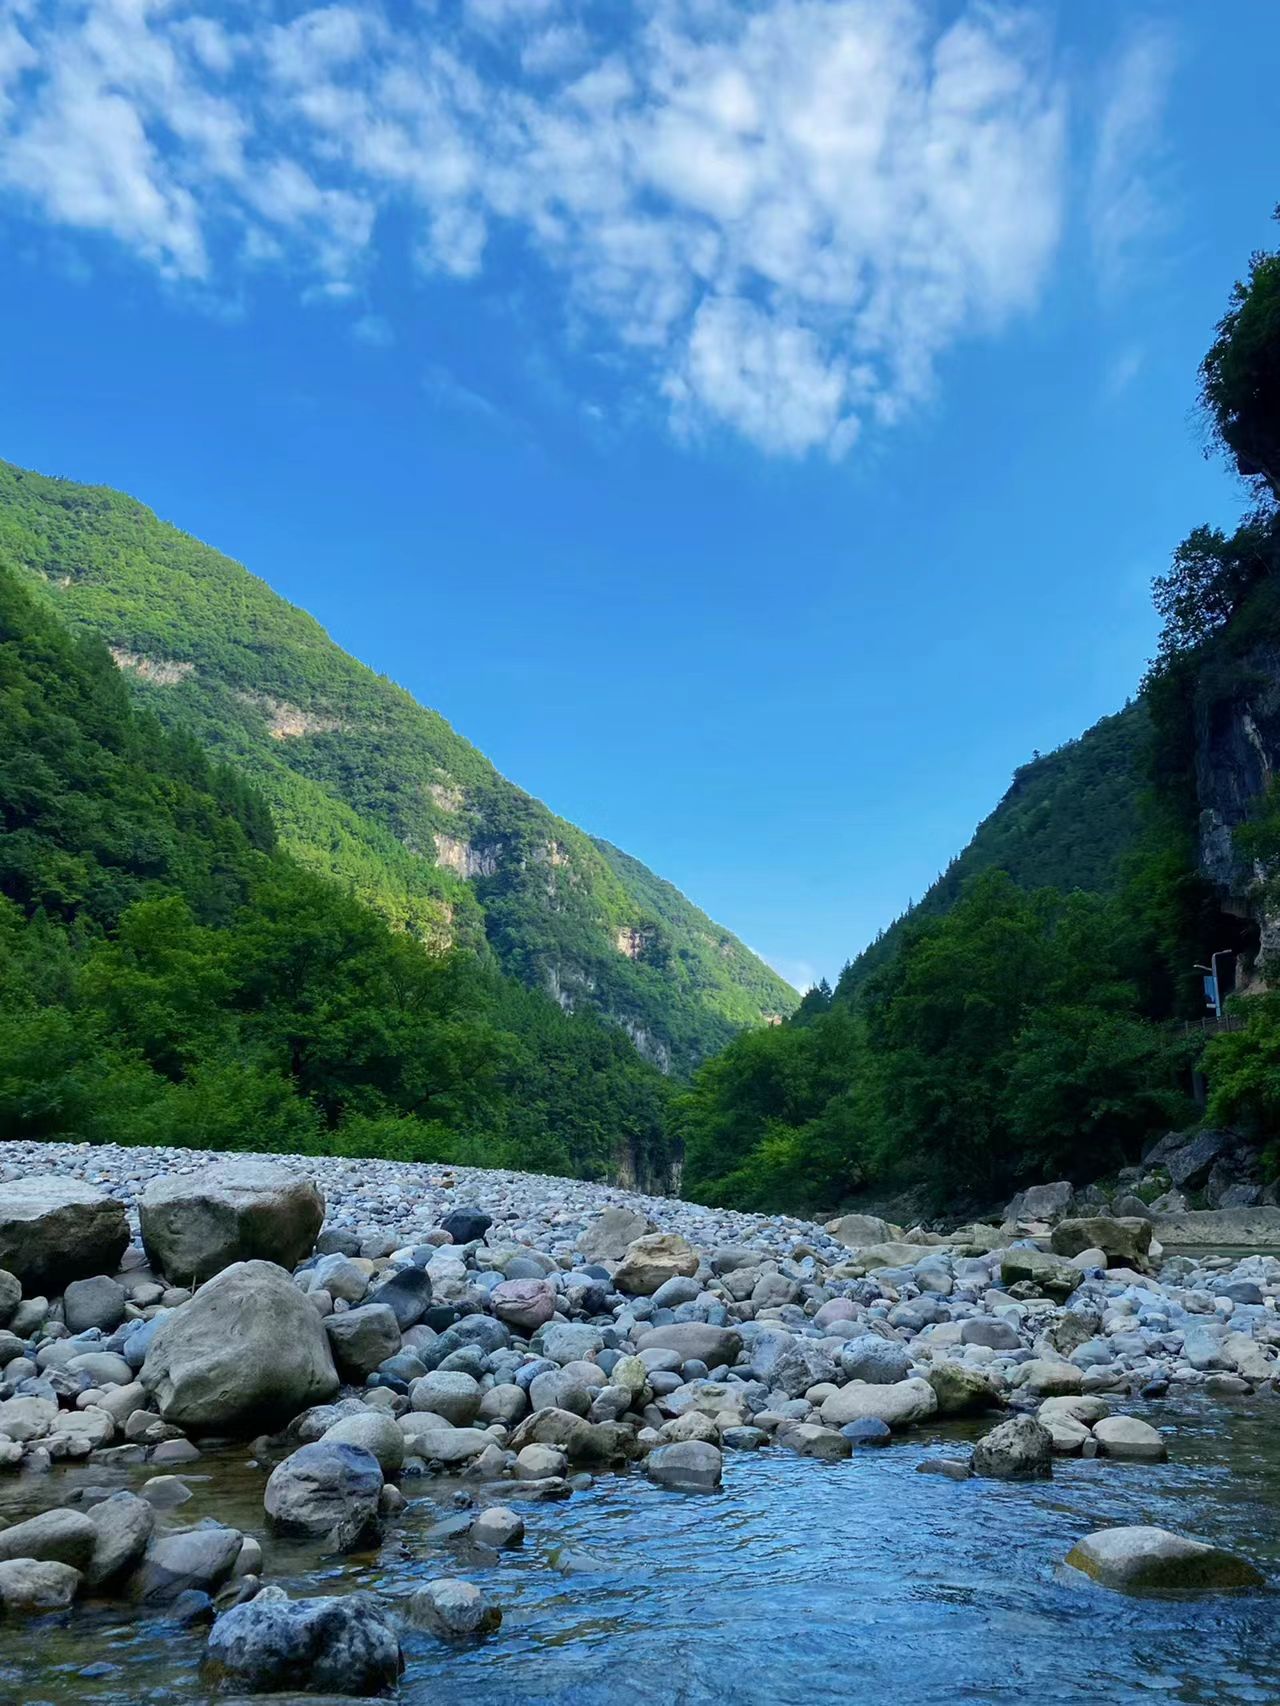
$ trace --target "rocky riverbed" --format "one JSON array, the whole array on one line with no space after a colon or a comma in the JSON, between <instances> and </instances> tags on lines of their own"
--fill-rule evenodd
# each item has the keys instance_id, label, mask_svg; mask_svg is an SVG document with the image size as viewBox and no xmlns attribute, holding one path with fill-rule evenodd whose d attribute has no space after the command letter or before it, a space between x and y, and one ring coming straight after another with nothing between
<instances>
[{"instance_id":1,"label":"rocky riverbed","mask_svg":"<svg viewBox=\"0 0 1280 1706\"><path fill-rule=\"evenodd\" d=\"M1280 1660L1269 1583L1278 1565L1257 1505L1273 1495L1280 1258L1166 1254L1143 1217L1061 1214L931 1235L852 1216L830 1226L711 1210L570 1180L329 1158L255 1161L169 1151L0 1144L0 1284L0 1596L6 1617L0 1697L115 1701L306 1689L313 1693L507 1699L649 1698L636 1642L675 1622L684 1659L677 1699L714 1699L730 1685L738 1639L759 1646L772 1584L793 1657L789 1674L765 1643L755 1699L813 1698L819 1658L880 1674L877 1656L849 1648L849 1596L892 1560L908 1603L949 1579L962 1597L1003 1588L1053 1623L1044 1585L1118 1640L1136 1603L1153 1626L1176 1604L1192 1629L1209 1594L1213 1628L1249 1631L1239 1690L1204 1631L1178 1661L1206 1697L1254 1699L1253 1659ZM949 1695L962 1675L927 1657L956 1610L933 1590L929 1618L905 1619L920 1673ZM605 1630L630 1667L607 1692L582 1692ZM1002 1698L988 1660L974 1650L969 1699ZM1117 1688L1075 1693L1080 1665L1055 1680L1054 1698L1129 1698ZM52 1662L97 1631L112 1659ZM665 1587L658 1605L634 1586L645 1556ZM1052 1643L1049 1625L1023 1631L1031 1647ZM672 1572L695 1591L678 1614Z\"/></svg>"}]
</instances>

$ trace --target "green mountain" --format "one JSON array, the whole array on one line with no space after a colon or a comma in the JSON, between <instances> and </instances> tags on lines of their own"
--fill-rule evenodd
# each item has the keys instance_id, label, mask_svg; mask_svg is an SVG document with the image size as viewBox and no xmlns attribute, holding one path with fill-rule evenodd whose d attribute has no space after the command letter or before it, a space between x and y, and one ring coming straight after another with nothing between
<instances>
[{"instance_id":1,"label":"green mountain","mask_svg":"<svg viewBox=\"0 0 1280 1706\"><path fill-rule=\"evenodd\" d=\"M313 620L239 565L158 519L139 503L108 489L51 479L0 462L0 563L19 568L68 624L104 639L141 704L167 728L189 730L209 753L252 781L270 808L281 845L301 866L330 878L432 947L490 948L501 968L528 988L546 990L565 1009L594 1011L626 1031L641 1054L664 1071L684 1074L743 1028L794 1009L796 993L735 938L637 862L563 820L505 778L441 717L343 652Z\"/></svg>"},{"instance_id":2,"label":"green mountain","mask_svg":"<svg viewBox=\"0 0 1280 1706\"><path fill-rule=\"evenodd\" d=\"M1022 889L1047 887L1107 894L1117 887L1126 857L1133 852L1141 832L1143 795L1149 786L1151 723L1147 705L1139 698L1118 713L1105 717L1078 738L1019 767L999 804L978 826L970 842L914 905L857 956L841 976L841 989L850 992L894 957L908 921L939 917L954 906L974 878L994 869L1007 872Z\"/></svg>"},{"instance_id":3,"label":"green mountain","mask_svg":"<svg viewBox=\"0 0 1280 1706\"><path fill-rule=\"evenodd\" d=\"M333 882L306 869L278 846L268 807L238 770L212 763L188 732L167 730L134 703L126 678L96 637L72 634L16 574L0 566L0 1136L382 1155L405 1160L445 1159L605 1176L660 1189L670 1176L664 1123L671 1087L617 1029L590 1013L567 1014L544 992L525 989L471 950L432 952Z\"/></svg>"}]
</instances>

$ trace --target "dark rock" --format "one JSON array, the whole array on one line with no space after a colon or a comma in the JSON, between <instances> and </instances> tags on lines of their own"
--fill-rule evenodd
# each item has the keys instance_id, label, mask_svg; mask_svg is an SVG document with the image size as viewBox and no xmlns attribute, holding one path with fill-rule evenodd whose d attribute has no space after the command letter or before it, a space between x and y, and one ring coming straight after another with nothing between
<instances>
[{"instance_id":1,"label":"dark rock","mask_svg":"<svg viewBox=\"0 0 1280 1706\"><path fill-rule=\"evenodd\" d=\"M375 1528L383 1479L378 1461L368 1449L351 1444L325 1440L302 1447L278 1464L267 1482L263 1505L274 1526L281 1532L327 1539L338 1550L348 1550Z\"/></svg>"},{"instance_id":2,"label":"dark rock","mask_svg":"<svg viewBox=\"0 0 1280 1706\"><path fill-rule=\"evenodd\" d=\"M401 1333L417 1324L430 1308L432 1300L432 1286L430 1276L423 1268L405 1267L398 1270L369 1294L366 1306L380 1305L391 1309Z\"/></svg>"},{"instance_id":3,"label":"dark rock","mask_svg":"<svg viewBox=\"0 0 1280 1706\"><path fill-rule=\"evenodd\" d=\"M492 1217L476 1206L461 1206L451 1211L440 1223L444 1231L448 1232L456 1246L481 1240L492 1224Z\"/></svg>"},{"instance_id":4,"label":"dark rock","mask_svg":"<svg viewBox=\"0 0 1280 1706\"><path fill-rule=\"evenodd\" d=\"M15 1277L29 1296L40 1291L61 1292L71 1281L114 1272L129 1241L128 1219L124 1204L79 1181L53 1174L0 1182L0 1269Z\"/></svg>"},{"instance_id":5,"label":"dark rock","mask_svg":"<svg viewBox=\"0 0 1280 1706\"><path fill-rule=\"evenodd\" d=\"M228 1611L216 1621L208 1642L210 1668L222 1679L259 1691L272 1693L304 1684L308 1697L327 1691L362 1697L384 1694L394 1687L404 1667L399 1639L389 1613L368 1593L290 1600L277 1589L267 1589L253 1600Z\"/></svg>"}]
</instances>

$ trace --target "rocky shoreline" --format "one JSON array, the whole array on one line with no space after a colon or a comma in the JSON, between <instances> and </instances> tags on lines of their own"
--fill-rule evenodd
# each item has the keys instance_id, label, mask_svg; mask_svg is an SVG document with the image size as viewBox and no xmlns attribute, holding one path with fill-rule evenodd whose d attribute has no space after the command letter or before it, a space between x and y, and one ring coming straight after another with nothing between
<instances>
[{"instance_id":1,"label":"rocky shoreline","mask_svg":"<svg viewBox=\"0 0 1280 1706\"><path fill-rule=\"evenodd\" d=\"M488 1554L518 1546L540 1503L570 1498L602 1472L637 1472L684 1493L718 1488L726 1453L774 1448L833 1463L937 1417L986 1416L993 1424L970 1453L920 1465L953 1478L1044 1479L1063 1454L1158 1465L1178 1444L1131 1410L1170 1391L1273 1401L1280 1367L1280 1258L1166 1254L1150 1216L1079 1213L1070 1198L1022 1200L1006 1223L931 1234L853 1215L824 1227L787 1217L752 1216L543 1176L333 1158L233 1157L181 1151L0 1144L0 1466L8 1474L46 1477L42 1514L0 1531L0 1603L7 1613L62 1610L105 1597L210 1625L206 1675L215 1686L371 1695L393 1690L400 1667L399 1617L446 1640L480 1640L500 1625L501 1607L467 1580L440 1577L395 1608L367 1594L290 1599L263 1578L260 1542L220 1523L182 1526L183 1470L216 1440L240 1439L262 1469L265 1531L305 1536L341 1553L394 1522L425 1476L461 1475L469 1488L455 1525ZM1249 1562L1160 1529L1116 1528L1081 1537L1065 1563L1104 1585L1134 1591L1229 1591L1262 1583ZM59 1495L59 1467L68 1462L139 1467L138 1493L78 1487L75 1502Z\"/></svg>"}]
</instances>

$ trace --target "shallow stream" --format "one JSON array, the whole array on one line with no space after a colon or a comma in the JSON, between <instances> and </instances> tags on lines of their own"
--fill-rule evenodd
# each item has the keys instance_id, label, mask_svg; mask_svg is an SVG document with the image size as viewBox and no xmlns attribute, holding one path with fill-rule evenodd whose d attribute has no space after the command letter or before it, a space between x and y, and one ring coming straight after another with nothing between
<instances>
[{"instance_id":1,"label":"shallow stream","mask_svg":"<svg viewBox=\"0 0 1280 1706\"><path fill-rule=\"evenodd\" d=\"M979 1429L940 1425L834 1465L801 1459L782 1449L726 1454L724 1490L708 1495L658 1490L639 1473L605 1477L567 1502L517 1504L528 1526L524 1548L485 1562L462 1541L430 1533L451 1515L457 1482L405 1481L411 1504L377 1553L332 1560L270 1538L262 1523L263 1472L247 1465L243 1449L207 1454L184 1475L196 1497L165 1521L178 1527L210 1515L260 1537L266 1550L265 1578L297 1594L372 1589L398 1600L435 1575L460 1574L485 1586L504 1610L502 1629L485 1643L455 1648L408 1629L401 1706L495 1706L526 1702L560 1706L669 1706L727 1700L746 1706L834 1701L936 1703L1280 1702L1280 1589L1211 1600L1130 1599L1098 1588L1060 1564L1075 1539L1098 1526L1153 1522L1247 1554L1280 1584L1280 1405L1273 1397L1231 1402L1191 1399L1140 1407L1170 1438L1167 1466L1057 1459L1052 1483L1017 1485L916 1473L922 1459L962 1449ZM0 1706L185 1706L209 1698L199 1674L206 1632L180 1630L156 1617L81 1607L72 1618L5 1622L0 1631ZM0 1484L0 1521L12 1521L62 1500L75 1482L140 1486L151 1471L71 1467ZM563 1569L560 1548L591 1554L599 1570Z\"/></svg>"}]
</instances>

